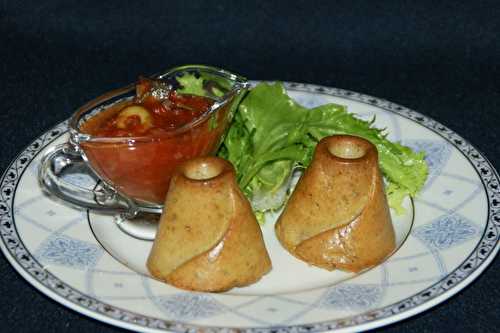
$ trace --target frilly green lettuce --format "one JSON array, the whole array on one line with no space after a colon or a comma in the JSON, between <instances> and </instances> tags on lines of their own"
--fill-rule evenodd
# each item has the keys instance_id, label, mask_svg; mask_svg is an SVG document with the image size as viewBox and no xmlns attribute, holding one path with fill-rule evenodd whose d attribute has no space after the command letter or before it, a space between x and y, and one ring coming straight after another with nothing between
<instances>
[{"instance_id":1,"label":"frilly green lettuce","mask_svg":"<svg viewBox=\"0 0 500 333\"><path fill-rule=\"evenodd\" d=\"M262 83L253 88L242 101L227 134L218 155L227 159L235 166L238 183L251 202L255 211L262 217L262 212L280 208L286 200L286 191L290 185L293 170L307 167L311 160L314 149L318 141L327 136L338 134L346 134L360 136L372 142L378 149L380 167L387 183L386 191L389 204L398 213L405 212L401 202L407 195L415 196L423 186L427 177L428 169L422 152L418 153L405 146L388 140L385 131L374 127L374 121L363 121L347 111L345 106L331 103L310 109L301 106L288 96L283 85L279 82L274 84Z\"/></svg>"}]
</instances>

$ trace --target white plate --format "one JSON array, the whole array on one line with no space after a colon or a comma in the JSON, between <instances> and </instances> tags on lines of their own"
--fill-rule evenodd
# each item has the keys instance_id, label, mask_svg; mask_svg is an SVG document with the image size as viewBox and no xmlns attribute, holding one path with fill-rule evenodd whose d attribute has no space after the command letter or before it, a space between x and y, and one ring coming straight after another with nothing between
<instances>
[{"instance_id":1,"label":"white plate","mask_svg":"<svg viewBox=\"0 0 500 333\"><path fill-rule=\"evenodd\" d=\"M314 269L303 265L293 275L278 270L251 287L236 289L220 294L195 293L180 290L158 282L129 268L140 271L140 259L150 245L145 243L142 249L134 248L134 241L116 230L116 236L130 249L130 254L120 245L109 245L103 235L114 233L109 217L68 207L43 195L37 181L37 169L42 152L66 139L67 122L62 123L38 138L14 160L2 177L0 207L1 249L14 268L32 285L65 306L99 320L136 331L154 332L159 330L182 331L202 328L208 331L220 331L229 329L290 332L303 331L358 331L382 326L417 314L449 298L474 280L494 258L499 249L500 207L500 187L498 174L484 156L462 138L446 127L418 113L387 101L344 90L303 84L286 83L289 93L301 104L311 106L332 102L347 105L349 110L364 118L377 115L377 127L387 127L391 140L398 140L419 150L425 150L430 168L429 180L421 194L415 201L415 217L411 233L396 253L384 263L362 274L355 276L339 272L332 273L331 279L321 271L309 275ZM277 267L289 257L276 254L272 266ZM91 231L89 220L95 231L100 227L106 229L95 233L109 252L102 247ZM264 229L267 242L272 242L272 233ZM409 225L408 219L402 218L402 231Z\"/></svg>"},{"instance_id":2,"label":"white plate","mask_svg":"<svg viewBox=\"0 0 500 333\"><path fill-rule=\"evenodd\" d=\"M272 270L264 276L258 282L243 288L235 288L225 293L233 295L247 295L260 296L288 294L328 287L355 277L357 274L345 272L338 270L332 272L309 265L302 261L298 260L287 252L281 245L275 235L274 226L280 212L274 212L267 215L265 224L261 227L267 250L273 264ZM108 253L121 263L139 274L150 277L146 265L146 261L154 242L134 238L121 231L118 225L114 223L116 219L112 215L95 212L89 212L88 221L95 238ZM402 215L391 214L396 236L396 249L400 248L409 235L413 221L414 211L409 199L405 201L406 213ZM289 276L301 277L295 280Z\"/></svg>"}]
</instances>

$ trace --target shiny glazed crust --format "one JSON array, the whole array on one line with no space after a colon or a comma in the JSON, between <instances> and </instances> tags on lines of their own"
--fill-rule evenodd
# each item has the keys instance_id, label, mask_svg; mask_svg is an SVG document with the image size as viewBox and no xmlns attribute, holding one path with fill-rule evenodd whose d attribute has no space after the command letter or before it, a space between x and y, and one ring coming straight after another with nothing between
<instances>
[{"instance_id":1,"label":"shiny glazed crust","mask_svg":"<svg viewBox=\"0 0 500 333\"><path fill-rule=\"evenodd\" d=\"M378 165L377 149L371 143L359 137L340 135L325 138L318 143L312 162L299 181L275 227L276 234L281 243L291 254L308 263L328 270L339 269L356 272L380 263L395 249L395 235ZM357 148L357 155L348 157L338 156L338 148Z\"/></svg>"},{"instance_id":2,"label":"shiny glazed crust","mask_svg":"<svg viewBox=\"0 0 500 333\"><path fill-rule=\"evenodd\" d=\"M228 161L214 157L204 157L191 160L181 165L176 171L172 179L165 205L165 210L161 217L157 236L147 262L148 269L154 277L180 288L191 290L217 292L254 283L271 269L271 262L264 243L261 231L248 201L240 191L236 182L234 169Z\"/></svg>"}]
</instances>

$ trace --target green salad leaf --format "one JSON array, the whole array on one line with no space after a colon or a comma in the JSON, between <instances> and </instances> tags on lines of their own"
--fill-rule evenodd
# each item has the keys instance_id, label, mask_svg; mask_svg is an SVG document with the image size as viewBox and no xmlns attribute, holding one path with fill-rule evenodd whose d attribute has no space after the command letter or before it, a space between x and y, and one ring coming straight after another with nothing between
<instances>
[{"instance_id":1,"label":"green salad leaf","mask_svg":"<svg viewBox=\"0 0 500 333\"><path fill-rule=\"evenodd\" d=\"M231 88L227 86L227 82L218 77L214 75L205 74L202 76L197 76L191 73L187 73L183 75L176 78L177 82L180 84L180 88L177 91L182 94L188 94L200 96L222 97L224 94L224 89L228 90Z\"/></svg>"},{"instance_id":2,"label":"green salad leaf","mask_svg":"<svg viewBox=\"0 0 500 333\"><path fill-rule=\"evenodd\" d=\"M188 73L176 78L176 79L181 86L178 91L183 94L190 94L200 96L205 96L206 92L203 86L203 80L201 77L197 77L193 74Z\"/></svg>"},{"instance_id":3,"label":"green salad leaf","mask_svg":"<svg viewBox=\"0 0 500 333\"><path fill-rule=\"evenodd\" d=\"M357 118L346 110L345 106L331 103L310 109L301 106L288 96L283 85L279 82L274 84L262 83L253 88L242 101L223 143L219 156L226 158L235 166L239 185L250 199L255 210L259 212L276 209L282 206L286 199L286 192L294 169L308 167L317 142L328 135L345 134L360 136L370 141L377 147L379 154L379 164L388 184L386 191L389 199L389 204L399 213L405 212L401 202L408 195L415 196L422 187L427 177L428 170L423 153L417 153L402 145L388 140L384 131L373 126L375 119L365 121Z\"/></svg>"}]
</instances>

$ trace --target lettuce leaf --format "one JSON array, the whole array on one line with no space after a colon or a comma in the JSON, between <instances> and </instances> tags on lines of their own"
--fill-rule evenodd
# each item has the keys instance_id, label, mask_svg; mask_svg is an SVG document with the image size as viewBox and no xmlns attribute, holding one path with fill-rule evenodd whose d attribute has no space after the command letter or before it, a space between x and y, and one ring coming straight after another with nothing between
<instances>
[{"instance_id":1,"label":"lettuce leaf","mask_svg":"<svg viewBox=\"0 0 500 333\"><path fill-rule=\"evenodd\" d=\"M200 77L197 77L193 74L187 73L183 75L176 78L176 79L181 86L177 91L183 94L188 94L200 96L206 96L206 91L204 90L203 83L204 80Z\"/></svg>"},{"instance_id":2,"label":"lettuce leaf","mask_svg":"<svg viewBox=\"0 0 500 333\"><path fill-rule=\"evenodd\" d=\"M227 82L216 76L204 73L203 76L197 76L191 73L187 73L183 75L176 78L177 82L181 85L177 91L182 94L189 94L199 96L217 97L221 97L224 95L224 91L230 90L231 86L228 86Z\"/></svg>"},{"instance_id":3,"label":"lettuce leaf","mask_svg":"<svg viewBox=\"0 0 500 333\"><path fill-rule=\"evenodd\" d=\"M389 203L398 213L404 212L402 201L406 195L415 196L422 187L427 177L428 170L423 153L417 153L402 145L388 140L385 131L372 126L375 120L364 121L347 112L346 107L338 104L328 104L310 109L301 106L288 96L283 85L278 82L274 84L262 83L253 88L241 102L237 113L224 141L219 155L231 161L235 167L239 185L250 199L255 210L261 212L280 208L286 200L286 190L290 184L293 169L308 167L317 142L326 136L338 134L358 135L372 142L378 149L380 167L388 183L387 192Z\"/></svg>"}]
</instances>

